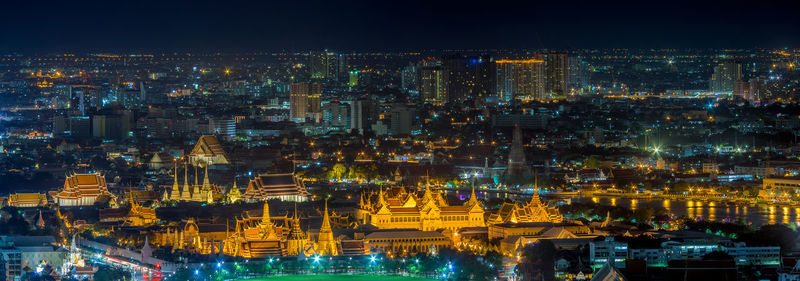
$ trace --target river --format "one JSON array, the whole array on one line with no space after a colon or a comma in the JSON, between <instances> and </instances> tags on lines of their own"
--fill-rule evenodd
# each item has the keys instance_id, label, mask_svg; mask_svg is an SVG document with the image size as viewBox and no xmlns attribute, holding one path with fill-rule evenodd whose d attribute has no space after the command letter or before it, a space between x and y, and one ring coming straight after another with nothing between
<instances>
[{"instance_id":1,"label":"river","mask_svg":"<svg viewBox=\"0 0 800 281\"><path fill-rule=\"evenodd\" d=\"M728 204L717 202L686 200L638 199L599 196L597 197L575 197L571 198L555 197L542 197L543 201L551 203L592 202L609 206L617 206L634 209L647 205L654 207L662 207L668 210L675 216L686 216L705 220L734 222L743 219L750 224L756 225L775 224L779 223L787 225L792 224L800 226L800 207L771 206L767 205ZM499 198L507 198L520 200L529 200L530 196L520 195L512 195L499 192L491 191L487 192L480 192L478 196L480 199ZM463 199L468 198L469 191L459 191L458 196Z\"/></svg>"}]
</instances>

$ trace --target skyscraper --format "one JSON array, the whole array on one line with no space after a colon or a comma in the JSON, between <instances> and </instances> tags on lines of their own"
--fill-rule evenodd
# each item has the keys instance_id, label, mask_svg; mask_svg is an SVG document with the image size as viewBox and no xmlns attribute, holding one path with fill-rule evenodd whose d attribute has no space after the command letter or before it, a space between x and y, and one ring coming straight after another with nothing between
<instances>
[{"instance_id":1,"label":"skyscraper","mask_svg":"<svg viewBox=\"0 0 800 281\"><path fill-rule=\"evenodd\" d=\"M504 59L502 60L497 60L497 94L500 99L507 101L514 99L535 100L543 100L547 98L545 80L545 65L544 60L538 59L532 59L516 60Z\"/></svg>"},{"instance_id":2,"label":"skyscraper","mask_svg":"<svg viewBox=\"0 0 800 281\"><path fill-rule=\"evenodd\" d=\"M419 69L420 76L419 83L420 95L425 103L443 104L450 101L448 93L449 87L449 78L448 71L436 62L423 62L421 67Z\"/></svg>"},{"instance_id":3,"label":"skyscraper","mask_svg":"<svg viewBox=\"0 0 800 281\"><path fill-rule=\"evenodd\" d=\"M584 60L582 56L569 56L568 61L569 61L568 82L568 89L570 93L581 94L588 89L589 85L589 81L590 77L589 67L588 63Z\"/></svg>"},{"instance_id":4,"label":"skyscraper","mask_svg":"<svg viewBox=\"0 0 800 281\"><path fill-rule=\"evenodd\" d=\"M327 126L337 129L346 129L350 127L350 105L346 103L342 103L336 100L322 106L323 110L322 120L324 121Z\"/></svg>"},{"instance_id":5,"label":"skyscraper","mask_svg":"<svg viewBox=\"0 0 800 281\"><path fill-rule=\"evenodd\" d=\"M312 79L329 79L336 80L340 79L339 75L340 67L340 62L344 62L344 57L338 55L334 52L326 51L322 52L314 52L310 53L310 73Z\"/></svg>"},{"instance_id":6,"label":"skyscraper","mask_svg":"<svg viewBox=\"0 0 800 281\"><path fill-rule=\"evenodd\" d=\"M742 64L738 61L725 61L727 62L722 62L715 66L710 81L710 87L712 92L716 94L731 94L733 91L735 82L742 79Z\"/></svg>"},{"instance_id":7,"label":"skyscraper","mask_svg":"<svg viewBox=\"0 0 800 281\"><path fill-rule=\"evenodd\" d=\"M419 90L419 76L417 70L417 66L413 65L414 64L410 64L402 69L401 80L401 87L403 91L408 92L414 92Z\"/></svg>"},{"instance_id":8,"label":"skyscraper","mask_svg":"<svg viewBox=\"0 0 800 281\"><path fill-rule=\"evenodd\" d=\"M304 121L306 117L310 117L314 119L318 122L321 117L321 86L317 83L295 83L290 85L290 118L296 122L300 122Z\"/></svg>"},{"instance_id":9,"label":"skyscraper","mask_svg":"<svg viewBox=\"0 0 800 281\"><path fill-rule=\"evenodd\" d=\"M546 80L547 85L546 92L553 96L562 96L569 93L568 86L569 68L568 57L568 53L557 53L550 53L545 56L546 70L547 77Z\"/></svg>"},{"instance_id":10,"label":"skyscraper","mask_svg":"<svg viewBox=\"0 0 800 281\"><path fill-rule=\"evenodd\" d=\"M391 113L391 119L390 130L392 135L405 135L410 134L413 121L414 114L412 109L401 103L397 103L392 106Z\"/></svg>"},{"instance_id":11,"label":"skyscraper","mask_svg":"<svg viewBox=\"0 0 800 281\"><path fill-rule=\"evenodd\" d=\"M451 101L468 99L478 97L485 97L494 96L496 89L496 66L490 56L475 56L449 55L442 58L442 65L448 73L448 96Z\"/></svg>"},{"instance_id":12,"label":"skyscraper","mask_svg":"<svg viewBox=\"0 0 800 281\"><path fill-rule=\"evenodd\" d=\"M378 118L377 105L373 100L367 99L359 99L351 102L351 108L350 112L351 116L350 120L351 124L351 129L356 131L361 134L362 134L371 127L371 126Z\"/></svg>"}]
</instances>

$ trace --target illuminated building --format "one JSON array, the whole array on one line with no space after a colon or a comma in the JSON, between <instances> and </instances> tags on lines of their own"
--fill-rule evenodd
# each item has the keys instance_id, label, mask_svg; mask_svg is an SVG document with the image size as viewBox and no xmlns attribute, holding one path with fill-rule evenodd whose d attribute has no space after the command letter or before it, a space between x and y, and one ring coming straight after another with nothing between
<instances>
[{"instance_id":1,"label":"illuminated building","mask_svg":"<svg viewBox=\"0 0 800 281\"><path fill-rule=\"evenodd\" d=\"M155 209L142 206L135 201L131 197L130 204L130 209L126 217L126 225L135 226L142 226L158 222L159 220L156 215Z\"/></svg>"},{"instance_id":2,"label":"illuminated building","mask_svg":"<svg viewBox=\"0 0 800 281\"><path fill-rule=\"evenodd\" d=\"M296 256L302 253L306 253L305 249L309 243L309 240L307 236L300 227L300 219L297 213L297 207L295 203L294 213L291 222L291 229L287 238L287 251L288 255Z\"/></svg>"},{"instance_id":3,"label":"illuminated building","mask_svg":"<svg viewBox=\"0 0 800 281\"><path fill-rule=\"evenodd\" d=\"M733 91L735 82L742 79L742 64L738 61L725 61L727 62L722 62L715 66L710 81L710 85L711 91L715 94L731 94Z\"/></svg>"},{"instance_id":4,"label":"illuminated building","mask_svg":"<svg viewBox=\"0 0 800 281\"><path fill-rule=\"evenodd\" d=\"M310 195L302 182L294 174L288 173L286 174L263 174L259 175L250 181L246 190L241 198L247 202L252 202L263 201L273 199L278 199L284 201L302 202L307 201Z\"/></svg>"},{"instance_id":5,"label":"illuminated building","mask_svg":"<svg viewBox=\"0 0 800 281\"><path fill-rule=\"evenodd\" d=\"M334 52L326 51L322 52L314 52L310 53L310 73L312 79L330 79L334 80L339 79L339 72L341 68L339 65L341 63L346 65L343 56L339 56Z\"/></svg>"},{"instance_id":6,"label":"illuminated building","mask_svg":"<svg viewBox=\"0 0 800 281\"><path fill-rule=\"evenodd\" d=\"M442 65L447 72L448 82L448 94L449 100L463 100L474 97L489 97L495 95L496 87L496 65L489 56L475 56L450 55L442 57Z\"/></svg>"},{"instance_id":7,"label":"illuminated building","mask_svg":"<svg viewBox=\"0 0 800 281\"><path fill-rule=\"evenodd\" d=\"M359 220L366 224L370 224L381 229L416 229L426 231L432 231L442 229L457 230L463 227L480 227L485 226L484 219L484 211L473 190L470 199L462 206L450 206L446 201L443 194L439 192L434 192L429 186L426 187L422 196L406 192L404 188L395 189L392 195L386 195L381 188L376 196L362 196L360 204L357 211Z\"/></svg>"},{"instance_id":8,"label":"illuminated building","mask_svg":"<svg viewBox=\"0 0 800 281\"><path fill-rule=\"evenodd\" d=\"M330 218L328 212L327 201L326 199L322 223L321 227L319 231L317 245L316 249L318 254L329 256L334 256L339 254L337 242L334 238L331 227Z\"/></svg>"},{"instance_id":9,"label":"illuminated building","mask_svg":"<svg viewBox=\"0 0 800 281\"><path fill-rule=\"evenodd\" d=\"M418 71L420 76L419 83L420 96L425 103L444 104L450 101L448 93L449 83L448 71L441 66L438 62L423 62L422 66L419 67Z\"/></svg>"},{"instance_id":10,"label":"illuminated building","mask_svg":"<svg viewBox=\"0 0 800 281\"><path fill-rule=\"evenodd\" d=\"M193 165L203 166L221 164L229 164L228 157L218 139L214 136L205 135L200 137L188 156Z\"/></svg>"},{"instance_id":11,"label":"illuminated building","mask_svg":"<svg viewBox=\"0 0 800 281\"><path fill-rule=\"evenodd\" d=\"M580 56L570 56L568 59L569 66L568 75L568 86L570 93L578 94L582 93L589 88L590 71L590 67L586 61Z\"/></svg>"},{"instance_id":12,"label":"illuminated building","mask_svg":"<svg viewBox=\"0 0 800 281\"><path fill-rule=\"evenodd\" d=\"M359 75L361 71L350 71L349 73L349 77L348 86L353 87L357 86L358 84Z\"/></svg>"},{"instance_id":13,"label":"illuminated building","mask_svg":"<svg viewBox=\"0 0 800 281\"><path fill-rule=\"evenodd\" d=\"M6 204L9 206L18 207L42 207L47 205L47 198L45 194L35 193L17 193L8 195L8 200Z\"/></svg>"},{"instance_id":14,"label":"illuminated building","mask_svg":"<svg viewBox=\"0 0 800 281\"><path fill-rule=\"evenodd\" d=\"M378 111L376 103L372 100L368 99L358 99L350 102L351 106L350 115L351 113L350 122L350 129L362 134L371 127L371 125L378 120Z\"/></svg>"},{"instance_id":15,"label":"illuminated building","mask_svg":"<svg viewBox=\"0 0 800 281\"><path fill-rule=\"evenodd\" d=\"M452 247L452 240L441 233L436 231L403 230L397 231L380 231L367 234L364 239L366 245L368 245L370 253L384 253L395 256L401 256L412 255L418 253L436 253L438 249Z\"/></svg>"},{"instance_id":16,"label":"illuminated building","mask_svg":"<svg viewBox=\"0 0 800 281\"><path fill-rule=\"evenodd\" d=\"M497 65L497 96L502 100L508 101L513 99L536 100L547 100L545 63L542 59L529 59L519 60L503 59L495 61Z\"/></svg>"},{"instance_id":17,"label":"illuminated building","mask_svg":"<svg viewBox=\"0 0 800 281\"><path fill-rule=\"evenodd\" d=\"M332 130L344 130L350 128L350 104L342 103L336 100L322 106L322 119L326 125Z\"/></svg>"},{"instance_id":18,"label":"illuminated building","mask_svg":"<svg viewBox=\"0 0 800 281\"><path fill-rule=\"evenodd\" d=\"M242 194L237 185L235 180L235 178L232 186L229 190L227 194L227 196L228 202L233 203L237 202L242 199Z\"/></svg>"},{"instance_id":19,"label":"illuminated building","mask_svg":"<svg viewBox=\"0 0 800 281\"><path fill-rule=\"evenodd\" d=\"M217 185L211 184L209 178L208 166L205 166L205 170L203 182L202 184L199 183L197 177L197 170L195 173L195 181L193 185L190 185L188 179L188 166L184 162L184 182L182 188L179 186L177 178L178 176L177 162L176 161L173 177L174 181L171 190L165 190L162 197L162 201L166 201L170 200L175 201L187 201L202 202L210 204L216 202L222 197L222 187Z\"/></svg>"},{"instance_id":20,"label":"illuminated building","mask_svg":"<svg viewBox=\"0 0 800 281\"><path fill-rule=\"evenodd\" d=\"M85 206L92 205L101 196L110 196L112 199L116 197L109 192L105 179L101 174L97 173L93 174L73 174L68 176L65 180L63 188L54 196L53 196L55 203L61 206Z\"/></svg>"},{"instance_id":21,"label":"illuminated building","mask_svg":"<svg viewBox=\"0 0 800 281\"><path fill-rule=\"evenodd\" d=\"M261 218L251 217L247 214L241 218L237 218L234 233L224 239L223 253L227 255L248 258L256 258L272 256L283 256L288 255L286 244L283 233L284 229L274 225L269 214L269 206L267 202L264 202L262 214Z\"/></svg>"},{"instance_id":22,"label":"illuminated building","mask_svg":"<svg viewBox=\"0 0 800 281\"><path fill-rule=\"evenodd\" d=\"M308 116L318 122L321 117L321 86L317 83L295 83L290 85L290 118L296 122L303 122Z\"/></svg>"},{"instance_id":23,"label":"illuminated building","mask_svg":"<svg viewBox=\"0 0 800 281\"><path fill-rule=\"evenodd\" d=\"M557 208L550 207L542 203L537 192L527 204L509 203L505 203L494 213L490 214L487 223L490 224L515 223L544 222L560 223L564 220Z\"/></svg>"},{"instance_id":24,"label":"illuminated building","mask_svg":"<svg viewBox=\"0 0 800 281\"><path fill-rule=\"evenodd\" d=\"M414 64L409 64L403 68L402 72L401 81L401 89L407 92L418 92L419 88L419 77L417 69L417 66L413 65Z\"/></svg>"},{"instance_id":25,"label":"illuminated building","mask_svg":"<svg viewBox=\"0 0 800 281\"><path fill-rule=\"evenodd\" d=\"M562 96L569 93L568 86L569 70L568 53L550 53L545 56L546 64L546 79L547 87L546 92L555 96Z\"/></svg>"}]
</instances>

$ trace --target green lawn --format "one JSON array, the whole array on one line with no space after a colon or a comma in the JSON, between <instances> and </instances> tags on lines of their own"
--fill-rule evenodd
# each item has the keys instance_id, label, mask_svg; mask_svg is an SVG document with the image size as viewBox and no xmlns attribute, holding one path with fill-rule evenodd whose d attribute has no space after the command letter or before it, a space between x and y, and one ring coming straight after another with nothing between
<instances>
[{"instance_id":1,"label":"green lawn","mask_svg":"<svg viewBox=\"0 0 800 281\"><path fill-rule=\"evenodd\" d=\"M251 279L242 279L240 280L255 281L313 281L386 281L431 281L432 279L387 275L285 275L283 276L275 276Z\"/></svg>"}]
</instances>

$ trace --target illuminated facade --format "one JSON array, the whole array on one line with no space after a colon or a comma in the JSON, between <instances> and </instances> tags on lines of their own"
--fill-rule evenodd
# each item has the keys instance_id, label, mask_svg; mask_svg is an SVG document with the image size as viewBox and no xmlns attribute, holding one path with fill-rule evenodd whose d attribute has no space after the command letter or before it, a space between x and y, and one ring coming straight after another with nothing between
<instances>
[{"instance_id":1,"label":"illuminated facade","mask_svg":"<svg viewBox=\"0 0 800 281\"><path fill-rule=\"evenodd\" d=\"M420 96L426 103L441 104L447 103L449 100L449 73L437 62L423 62L423 64L419 69L420 78L419 83Z\"/></svg>"},{"instance_id":2,"label":"illuminated facade","mask_svg":"<svg viewBox=\"0 0 800 281\"><path fill-rule=\"evenodd\" d=\"M358 219L363 223L372 225L382 229L416 229L426 231L432 231L442 229L457 230L463 227L485 227L483 206L477 199L473 188L470 199L463 206L451 206L447 203L443 193L435 192L427 186L422 196L418 196L414 193L408 193L401 188L388 197L381 188L375 196L362 196L358 212Z\"/></svg>"},{"instance_id":3,"label":"illuminated facade","mask_svg":"<svg viewBox=\"0 0 800 281\"><path fill-rule=\"evenodd\" d=\"M85 206L92 205L101 196L110 196L112 199L116 197L109 192L105 179L101 174L96 173L94 174L77 174L69 175L66 179L62 190L53 196L55 203L61 206Z\"/></svg>"},{"instance_id":4,"label":"illuminated facade","mask_svg":"<svg viewBox=\"0 0 800 281\"><path fill-rule=\"evenodd\" d=\"M16 193L8 196L8 200L6 204L9 206L18 207L42 207L47 205L47 198L45 194L35 193Z\"/></svg>"},{"instance_id":5,"label":"illuminated facade","mask_svg":"<svg viewBox=\"0 0 800 281\"><path fill-rule=\"evenodd\" d=\"M263 174L256 177L250 181L246 190L241 198L247 202L252 202L263 201L273 199L278 199L284 201L303 202L307 201L310 195L302 182L294 174L288 173L286 174Z\"/></svg>"},{"instance_id":6,"label":"illuminated facade","mask_svg":"<svg viewBox=\"0 0 800 281\"><path fill-rule=\"evenodd\" d=\"M318 122L321 118L321 87L319 83L295 83L290 85L290 118L295 121L300 122L304 121L306 117L310 117Z\"/></svg>"},{"instance_id":7,"label":"illuminated facade","mask_svg":"<svg viewBox=\"0 0 800 281\"><path fill-rule=\"evenodd\" d=\"M171 190L167 191L165 190L162 197L162 201L183 201L202 202L210 204L218 201L222 196L222 188L219 186L211 184L209 178L208 169L206 165L203 182L202 184L199 183L195 172L195 181L193 185L190 185L188 179L188 167L184 164L184 180L183 187L179 186L177 178L178 174L177 164L176 163L173 176L174 180Z\"/></svg>"},{"instance_id":8,"label":"illuminated facade","mask_svg":"<svg viewBox=\"0 0 800 281\"><path fill-rule=\"evenodd\" d=\"M504 203L497 212L490 215L487 223L491 224L514 223L545 222L560 223L564 220L557 208L550 207L542 203L537 192L527 204L509 203Z\"/></svg>"},{"instance_id":9,"label":"illuminated facade","mask_svg":"<svg viewBox=\"0 0 800 281\"><path fill-rule=\"evenodd\" d=\"M544 60L538 59L529 59L519 60L503 59L496 61L497 67L497 94L501 100L509 101L513 99L534 100L542 100L546 99L546 77L545 64Z\"/></svg>"},{"instance_id":10,"label":"illuminated facade","mask_svg":"<svg viewBox=\"0 0 800 281\"><path fill-rule=\"evenodd\" d=\"M205 135L200 137L190 153L189 158L192 164L204 167L208 165L225 164L229 164L228 156L223 149L218 139L214 136L209 136Z\"/></svg>"},{"instance_id":11,"label":"illuminated facade","mask_svg":"<svg viewBox=\"0 0 800 281\"><path fill-rule=\"evenodd\" d=\"M159 221L156 215L155 209L142 206L135 201L131 199L130 201L131 207L126 218L126 225L135 226L142 226L151 224L155 223Z\"/></svg>"}]
</instances>

